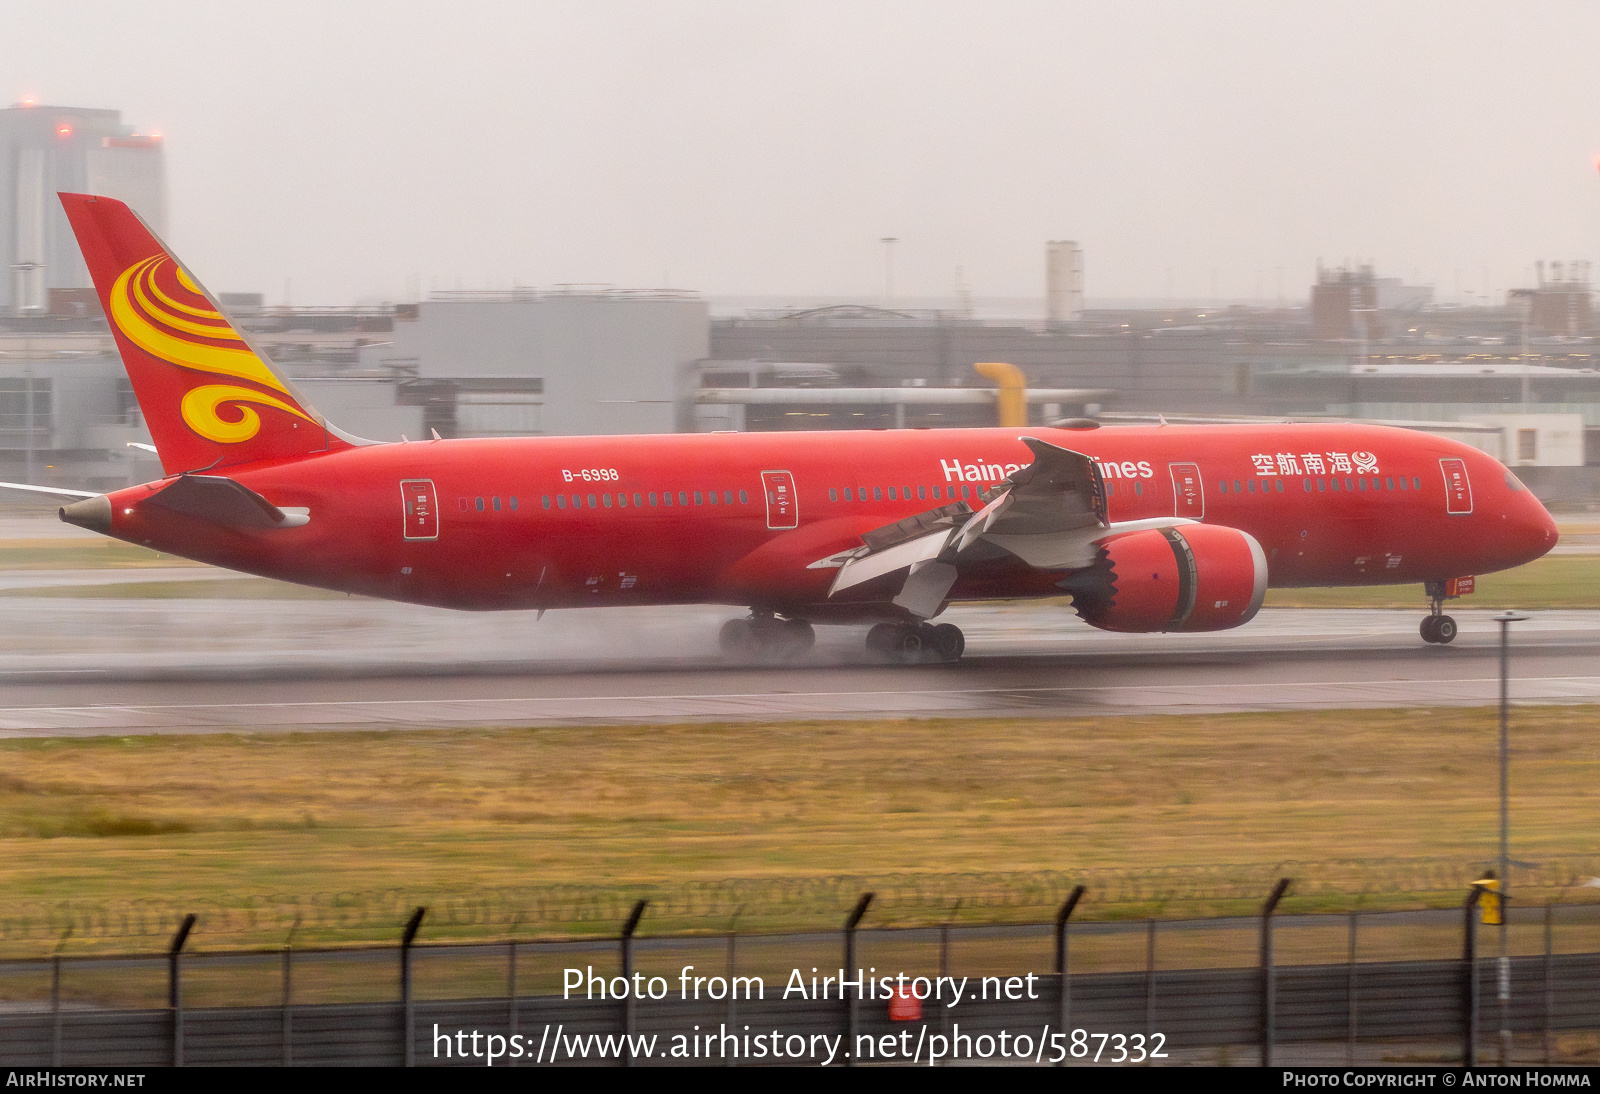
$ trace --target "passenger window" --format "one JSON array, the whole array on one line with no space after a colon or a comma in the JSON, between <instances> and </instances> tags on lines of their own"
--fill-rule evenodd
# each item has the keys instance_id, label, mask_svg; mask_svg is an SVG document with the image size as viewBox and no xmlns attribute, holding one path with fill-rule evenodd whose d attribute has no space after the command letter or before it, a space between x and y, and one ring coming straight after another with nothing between
<instances>
[{"instance_id":1,"label":"passenger window","mask_svg":"<svg viewBox=\"0 0 1600 1094\"><path fill-rule=\"evenodd\" d=\"M740 504L748 504L748 492L740 489L739 494Z\"/></svg>"},{"instance_id":2,"label":"passenger window","mask_svg":"<svg viewBox=\"0 0 1600 1094\"><path fill-rule=\"evenodd\" d=\"M563 510L567 508L567 500L565 495L557 495L555 499L557 508Z\"/></svg>"},{"instance_id":3,"label":"passenger window","mask_svg":"<svg viewBox=\"0 0 1600 1094\"><path fill-rule=\"evenodd\" d=\"M919 500L926 500L928 496L926 486L920 486L917 488L918 492L918 496Z\"/></svg>"},{"instance_id":4,"label":"passenger window","mask_svg":"<svg viewBox=\"0 0 1600 1094\"><path fill-rule=\"evenodd\" d=\"M625 508L627 505L627 494L620 492L617 495L617 504L619 508Z\"/></svg>"},{"instance_id":5,"label":"passenger window","mask_svg":"<svg viewBox=\"0 0 1600 1094\"><path fill-rule=\"evenodd\" d=\"M1339 480L1335 477L1329 477L1329 487L1332 492L1338 492L1340 488Z\"/></svg>"},{"instance_id":6,"label":"passenger window","mask_svg":"<svg viewBox=\"0 0 1600 1094\"><path fill-rule=\"evenodd\" d=\"M708 492L708 498L709 504L714 505L718 504L718 495L717 491L713 490Z\"/></svg>"},{"instance_id":7,"label":"passenger window","mask_svg":"<svg viewBox=\"0 0 1600 1094\"><path fill-rule=\"evenodd\" d=\"M1414 490L1420 490L1421 487L1420 478L1413 475L1412 480L1412 486Z\"/></svg>"},{"instance_id":8,"label":"passenger window","mask_svg":"<svg viewBox=\"0 0 1600 1094\"><path fill-rule=\"evenodd\" d=\"M1243 484L1238 480L1234 480L1234 493L1243 493Z\"/></svg>"},{"instance_id":9,"label":"passenger window","mask_svg":"<svg viewBox=\"0 0 1600 1094\"><path fill-rule=\"evenodd\" d=\"M1136 482L1134 488L1136 495L1142 495L1143 491L1143 482Z\"/></svg>"},{"instance_id":10,"label":"passenger window","mask_svg":"<svg viewBox=\"0 0 1600 1094\"><path fill-rule=\"evenodd\" d=\"M469 509L469 500L463 496L457 500L459 500L459 510L466 513Z\"/></svg>"},{"instance_id":11,"label":"passenger window","mask_svg":"<svg viewBox=\"0 0 1600 1094\"><path fill-rule=\"evenodd\" d=\"M661 501L663 506L670 507L673 503L673 494L670 492L664 492L661 496Z\"/></svg>"},{"instance_id":12,"label":"passenger window","mask_svg":"<svg viewBox=\"0 0 1600 1094\"><path fill-rule=\"evenodd\" d=\"M1111 482L1105 482L1105 491L1108 497L1115 495L1115 484Z\"/></svg>"},{"instance_id":13,"label":"passenger window","mask_svg":"<svg viewBox=\"0 0 1600 1094\"><path fill-rule=\"evenodd\" d=\"M1319 477L1316 481L1316 484L1318 492L1325 492L1326 488L1326 483L1324 479Z\"/></svg>"},{"instance_id":14,"label":"passenger window","mask_svg":"<svg viewBox=\"0 0 1600 1094\"><path fill-rule=\"evenodd\" d=\"M932 487L932 496L936 501L942 498L942 492L940 484Z\"/></svg>"},{"instance_id":15,"label":"passenger window","mask_svg":"<svg viewBox=\"0 0 1600 1094\"><path fill-rule=\"evenodd\" d=\"M1367 488L1366 478L1362 477L1357 480L1359 489L1361 492L1365 492Z\"/></svg>"},{"instance_id":16,"label":"passenger window","mask_svg":"<svg viewBox=\"0 0 1600 1094\"><path fill-rule=\"evenodd\" d=\"M688 492L680 491L678 494L678 503L683 506L687 506L689 503L689 497Z\"/></svg>"},{"instance_id":17,"label":"passenger window","mask_svg":"<svg viewBox=\"0 0 1600 1094\"><path fill-rule=\"evenodd\" d=\"M696 491L694 494L694 501L696 505L700 505L704 504L703 495L702 491Z\"/></svg>"},{"instance_id":18,"label":"passenger window","mask_svg":"<svg viewBox=\"0 0 1600 1094\"><path fill-rule=\"evenodd\" d=\"M511 511L516 511L518 508L518 502L516 497L512 496L509 500L509 506Z\"/></svg>"},{"instance_id":19,"label":"passenger window","mask_svg":"<svg viewBox=\"0 0 1600 1094\"><path fill-rule=\"evenodd\" d=\"M608 509L612 507L612 497L610 493L605 493L601 496L604 507Z\"/></svg>"},{"instance_id":20,"label":"passenger window","mask_svg":"<svg viewBox=\"0 0 1600 1094\"><path fill-rule=\"evenodd\" d=\"M831 488L829 490L829 498L830 502L839 502L839 495L837 489Z\"/></svg>"},{"instance_id":21,"label":"passenger window","mask_svg":"<svg viewBox=\"0 0 1600 1094\"><path fill-rule=\"evenodd\" d=\"M592 493L587 496L589 509L594 509L598 508L596 495Z\"/></svg>"},{"instance_id":22,"label":"passenger window","mask_svg":"<svg viewBox=\"0 0 1600 1094\"><path fill-rule=\"evenodd\" d=\"M1282 479L1275 480L1275 486L1276 492L1280 493L1280 494L1284 492L1284 484Z\"/></svg>"},{"instance_id":23,"label":"passenger window","mask_svg":"<svg viewBox=\"0 0 1600 1094\"><path fill-rule=\"evenodd\" d=\"M1224 480L1219 482L1219 493L1226 494L1228 490L1227 482Z\"/></svg>"},{"instance_id":24,"label":"passenger window","mask_svg":"<svg viewBox=\"0 0 1600 1094\"><path fill-rule=\"evenodd\" d=\"M480 496L475 498L475 507L477 511L482 512L485 508L484 498Z\"/></svg>"},{"instance_id":25,"label":"passenger window","mask_svg":"<svg viewBox=\"0 0 1600 1094\"><path fill-rule=\"evenodd\" d=\"M494 496L492 499L492 507L495 512L501 511L501 500L499 496Z\"/></svg>"},{"instance_id":26,"label":"passenger window","mask_svg":"<svg viewBox=\"0 0 1600 1094\"><path fill-rule=\"evenodd\" d=\"M1346 477L1344 484L1346 491L1351 491L1354 489L1352 485L1352 481L1350 477Z\"/></svg>"},{"instance_id":27,"label":"passenger window","mask_svg":"<svg viewBox=\"0 0 1600 1094\"><path fill-rule=\"evenodd\" d=\"M873 490L874 500L879 501L883 500L883 489L880 487L874 487Z\"/></svg>"},{"instance_id":28,"label":"passenger window","mask_svg":"<svg viewBox=\"0 0 1600 1094\"><path fill-rule=\"evenodd\" d=\"M551 509L552 505L551 496L546 495L542 497L542 507L546 510Z\"/></svg>"},{"instance_id":29,"label":"passenger window","mask_svg":"<svg viewBox=\"0 0 1600 1094\"><path fill-rule=\"evenodd\" d=\"M1312 480L1306 477L1303 481L1303 487L1305 492L1311 492L1312 488Z\"/></svg>"},{"instance_id":30,"label":"passenger window","mask_svg":"<svg viewBox=\"0 0 1600 1094\"><path fill-rule=\"evenodd\" d=\"M888 488L888 496L889 500L897 500L897 493L896 488L892 486Z\"/></svg>"},{"instance_id":31,"label":"passenger window","mask_svg":"<svg viewBox=\"0 0 1600 1094\"><path fill-rule=\"evenodd\" d=\"M1256 492L1256 480L1248 480L1247 484L1247 490L1252 493Z\"/></svg>"},{"instance_id":32,"label":"passenger window","mask_svg":"<svg viewBox=\"0 0 1600 1094\"><path fill-rule=\"evenodd\" d=\"M641 493L635 492L633 496L633 503L635 507L643 507L643 498Z\"/></svg>"},{"instance_id":33,"label":"passenger window","mask_svg":"<svg viewBox=\"0 0 1600 1094\"><path fill-rule=\"evenodd\" d=\"M1398 488L1403 491L1407 489L1408 487L1407 479L1403 476L1401 476L1398 481Z\"/></svg>"},{"instance_id":34,"label":"passenger window","mask_svg":"<svg viewBox=\"0 0 1600 1094\"><path fill-rule=\"evenodd\" d=\"M908 486L903 488L903 498L908 501L912 500L913 494L912 487Z\"/></svg>"}]
</instances>

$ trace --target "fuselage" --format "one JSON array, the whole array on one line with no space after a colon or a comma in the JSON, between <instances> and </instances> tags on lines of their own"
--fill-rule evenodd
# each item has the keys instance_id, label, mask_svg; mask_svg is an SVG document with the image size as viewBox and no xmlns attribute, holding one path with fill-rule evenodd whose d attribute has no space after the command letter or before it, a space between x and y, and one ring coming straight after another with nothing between
<instances>
[{"instance_id":1,"label":"fuselage","mask_svg":"<svg viewBox=\"0 0 1600 1094\"><path fill-rule=\"evenodd\" d=\"M1428 434L1373 425L1293 425L933 430L454 440L364 446L301 459L218 469L279 506L309 509L305 526L242 532L141 504L163 481L112 493L112 535L215 565L342 591L455 608L496 609L702 602L740 604L825 618L854 610L828 601L834 571L813 563L860 545L862 533L958 499L980 509L980 494L1032 459L1019 437L1032 436L1092 456L1104 477L1111 522L1175 515L1247 531L1263 545L1273 586L1372 585L1438 580L1513 567L1546 553L1557 533L1546 510L1501 464L1478 450ZM1002 565L964 576L950 594L952 600L1059 595L1059 573Z\"/></svg>"}]
</instances>

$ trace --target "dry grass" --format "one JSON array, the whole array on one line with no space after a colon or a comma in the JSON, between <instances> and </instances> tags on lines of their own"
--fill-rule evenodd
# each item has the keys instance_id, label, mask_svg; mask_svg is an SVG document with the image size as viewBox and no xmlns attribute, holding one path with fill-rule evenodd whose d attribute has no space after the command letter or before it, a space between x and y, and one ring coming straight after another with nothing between
<instances>
[{"instance_id":1,"label":"dry grass","mask_svg":"<svg viewBox=\"0 0 1600 1094\"><path fill-rule=\"evenodd\" d=\"M1493 857L1496 835L1495 720L1487 710L1402 710L1053 720L967 720L23 740L0 743L0 891L17 900L181 898L227 902L243 894L581 884L614 888L705 879L925 872L1152 869L1176 865L1437 856L1470 863ZM1596 853L1600 813L1600 711L1590 706L1517 710L1513 775L1515 855Z\"/></svg>"}]
</instances>

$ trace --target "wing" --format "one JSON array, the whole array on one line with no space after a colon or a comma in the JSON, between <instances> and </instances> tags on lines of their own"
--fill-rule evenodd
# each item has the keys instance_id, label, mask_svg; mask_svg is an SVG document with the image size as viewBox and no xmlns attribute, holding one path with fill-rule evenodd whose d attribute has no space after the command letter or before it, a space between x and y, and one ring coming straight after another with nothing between
<instances>
[{"instance_id":1,"label":"wing","mask_svg":"<svg viewBox=\"0 0 1600 1094\"><path fill-rule=\"evenodd\" d=\"M891 602L913 615L926 619L938 613L946 595L965 568L1004 552L1037 569L1068 572L1094 564L1098 542L1121 532L1191 523L1187 518L1159 518L1114 524L1108 521L1103 479L1092 457L1033 438L1021 438L1036 459L982 495L985 505L975 513L961 502L914 516L862 535L863 548L814 563L840 567L829 598L863 583L905 571L900 590Z\"/></svg>"}]
</instances>

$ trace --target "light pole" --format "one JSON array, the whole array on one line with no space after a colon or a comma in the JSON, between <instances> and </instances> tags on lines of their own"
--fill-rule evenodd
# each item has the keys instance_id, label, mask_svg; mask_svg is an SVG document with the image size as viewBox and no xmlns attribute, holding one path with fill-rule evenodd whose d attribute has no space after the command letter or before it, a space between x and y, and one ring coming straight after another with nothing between
<instances>
[{"instance_id":1,"label":"light pole","mask_svg":"<svg viewBox=\"0 0 1600 1094\"><path fill-rule=\"evenodd\" d=\"M1509 902L1510 898L1509 819L1509 745L1508 722L1509 694L1509 629L1511 623L1526 620L1527 615L1508 610L1493 618L1500 625L1500 716L1499 761L1500 835L1499 850L1499 926L1498 999L1500 1018L1500 1062L1503 1067L1509 1064L1511 1043L1510 1018Z\"/></svg>"}]
</instances>

